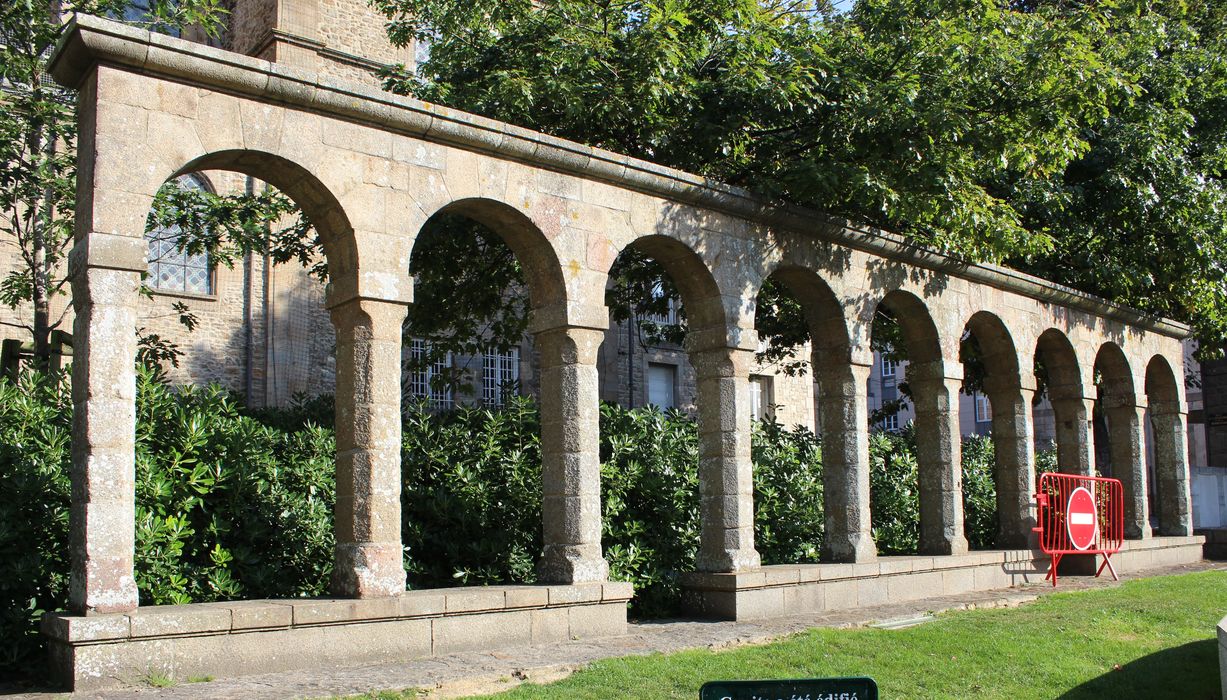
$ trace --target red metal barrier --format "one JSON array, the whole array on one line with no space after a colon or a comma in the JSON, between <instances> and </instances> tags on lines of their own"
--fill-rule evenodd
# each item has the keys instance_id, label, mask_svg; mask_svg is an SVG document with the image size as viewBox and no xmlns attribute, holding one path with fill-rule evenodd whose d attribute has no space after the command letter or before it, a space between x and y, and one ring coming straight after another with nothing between
<instances>
[{"instance_id":1,"label":"red metal barrier","mask_svg":"<svg viewBox=\"0 0 1227 700\"><path fill-rule=\"evenodd\" d=\"M1038 507L1036 532L1038 536L1041 550L1052 557L1051 567L1046 578L1051 578L1054 587L1057 582L1057 567L1065 554L1102 554L1104 561L1095 574L1097 578L1106 566L1115 579L1119 579L1109 558L1121 548L1123 540L1123 489L1120 480L1055 473L1046 473L1041 475L1035 497Z\"/></svg>"}]
</instances>

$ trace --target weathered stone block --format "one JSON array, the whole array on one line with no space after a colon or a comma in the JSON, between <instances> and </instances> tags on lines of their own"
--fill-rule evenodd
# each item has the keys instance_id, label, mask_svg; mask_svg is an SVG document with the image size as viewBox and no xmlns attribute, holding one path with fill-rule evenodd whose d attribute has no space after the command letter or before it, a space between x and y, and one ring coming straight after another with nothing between
<instances>
[{"instance_id":1,"label":"weathered stone block","mask_svg":"<svg viewBox=\"0 0 1227 700\"><path fill-rule=\"evenodd\" d=\"M433 643L434 654L440 654L487 649L494 649L532 643L532 611L521 610L487 614L437 618L432 621Z\"/></svg>"}]
</instances>

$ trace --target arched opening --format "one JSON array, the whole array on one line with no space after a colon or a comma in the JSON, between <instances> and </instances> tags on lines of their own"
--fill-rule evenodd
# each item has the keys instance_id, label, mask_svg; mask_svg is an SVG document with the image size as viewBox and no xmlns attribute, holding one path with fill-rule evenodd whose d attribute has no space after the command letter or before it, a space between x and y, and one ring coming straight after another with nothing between
<instances>
[{"instance_id":1,"label":"arched opening","mask_svg":"<svg viewBox=\"0 0 1227 700\"><path fill-rule=\"evenodd\" d=\"M1192 534L1186 432L1186 414L1181 402L1181 395L1172 366L1164 356L1156 355L1148 362L1145 380L1145 389L1153 435L1153 484L1152 511L1158 514L1158 534L1170 536L1186 536Z\"/></svg>"},{"instance_id":2,"label":"arched opening","mask_svg":"<svg viewBox=\"0 0 1227 700\"><path fill-rule=\"evenodd\" d=\"M775 270L759 292L755 306L762 361L777 364L776 383L797 385L811 397L817 384L815 427L822 441L822 528L812 522L807 532L784 530L797 541L786 547L781 535L764 545L762 532L757 533L758 548L767 563L793 563L776 559L775 546L791 552L817 551L824 561L867 561L877 556L870 530L869 478L867 442L860 438L868 423L864 389L871 368L852 364L850 339L842 306L828 285L816 273L801 266L785 265ZM785 514L791 523L806 522L804 513ZM789 363L806 363L790 375ZM755 505L759 513L765 504L756 494ZM818 547L809 549L799 546L803 542ZM808 357L798 357L808 347Z\"/></svg>"},{"instance_id":3,"label":"arched opening","mask_svg":"<svg viewBox=\"0 0 1227 700\"><path fill-rule=\"evenodd\" d=\"M323 304L323 285L304 268L347 272L357 264L355 240L343 208L321 182L288 160L263 153L229 151L201 157L185 165L158 190L144 228L150 264L138 310L141 332L139 357L148 366L159 365L167 374L144 375L139 379L137 449L139 471L136 507L136 538L160 544L137 548L137 574L144 602L157 604L235 599L321 595L329 590L328 570L339 571L353 559L355 539L344 530L364 516L353 503L352 462L314 436L311 425L337 418L338 435L349 433L331 401L304 401L274 415L264 407L279 404L265 383L279 356L254 339L256 326L269 328L268 338L278 338L269 311L280 290L266 286L275 267L287 268L316 291L310 306L294 310L322 329L303 361L312 367L311 394L332 394L338 374L349 365L337 361L337 344ZM404 590L398 546L394 556L387 556L385 587ZM203 387L210 383L244 396L245 407L226 403L228 394ZM300 251L302 266L280 266L283 250ZM336 465L336 512L328 514ZM320 484L285 475L320 475ZM159 381L161 376L188 385L171 387ZM179 463L167 465L166 454L180 455ZM174 555L174 567L157 558Z\"/></svg>"},{"instance_id":4,"label":"arched opening","mask_svg":"<svg viewBox=\"0 0 1227 700\"><path fill-rule=\"evenodd\" d=\"M543 550L543 517L567 498L568 482L558 469L566 454L559 446L567 418L595 421L595 405L568 416L559 414L555 368L561 349L529 329L548 308L562 306L565 293L560 267L547 239L526 215L503 203L484 198L453 201L433 213L416 233L407 271L414 279L414 296L405 318L401 387L405 414L402 535L410 587L421 588L534 582Z\"/></svg>"},{"instance_id":5,"label":"arched opening","mask_svg":"<svg viewBox=\"0 0 1227 700\"><path fill-rule=\"evenodd\" d=\"M1035 373L1041 392L1036 395L1046 398L1051 406L1053 421L1053 440L1055 444L1059 471L1072 474L1093 475L1093 445L1090 423L1093 400L1087 398L1075 350L1066 335L1057 329L1048 329L1038 338L1035 357Z\"/></svg>"},{"instance_id":6,"label":"arched opening","mask_svg":"<svg viewBox=\"0 0 1227 700\"><path fill-rule=\"evenodd\" d=\"M967 551L967 541L964 532L957 397L962 377L949 377L936 325L922 301L912 293L896 290L884 296L873 312L871 344L884 368L889 364L896 374L895 395L887 397L887 384L883 382L877 413L879 426L906 428L906 423L911 422L916 449L919 501L918 552L929 554L958 554ZM906 543L887 548L879 541L879 549L905 552Z\"/></svg>"},{"instance_id":7,"label":"arched opening","mask_svg":"<svg viewBox=\"0 0 1227 700\"><path fill-rule=\"evenodd\" d=\"M1034 488L1034 452L1030 415L1032 390L1024 392L1016 348L1009 330L998 316L988 311L979 311L966 324L960 348L960 358L964 366L964 380L962 391L971 398L963 404L961 422L974 436L971 440L991 440L993 456L991 498L987 486L978 480L975 484L963 483L968 496L967 533L972 549L1007 548L1024 548L1031 542L1034 519L1031 513ZM964 455L965 462L979 453Z\"/></svg>"},{"instance_id":8,"label":"arched opening","mask_svg":"<svg viewBox=\"0 0 1227 700\"><path fill-rule=\"evenodd\" d=\"M654 421L671 415L662 429L681 430L689 419L697 420L697 464L681 468L686 473L697 470L699 498L699 548L687 550L684 559L694 556L694 567L701 571L724 572L758 568L759 558L753 543L750 391L749 380L754 350L740 345L739 329L731 327L718 283L701 255L675 238L654 234L637 238L619 252L610 269L606 301L611 320L601 372L607 398L631 407L653 407L662 411ZM677 483L678 473L670 473L668 483ZM674 462L690 457L677 454ZM606 469L622 468L615 464L607 464ZM662 543L661 547L673 547L677 543ZM684 569L687 563L674 563Z\"/></svg>"},{"instance_id":9,"label":"arched opening","mask_svg":"<svg viewBox=\"0 0 1227 700\"><path fill-rule=\"evenodd\" d=\"M1123 351L1116 343L1104 343L1097 353L1094 369L1097 396L1096 409L1094 415L1097 471L1103 476L1119 479L1122 483L1125 501L1124 508L1125 536L1134 539L1147 536L1150 530L1148 519L1143 427L1145 411L1140 408L1134 384L1133 372Z\"/></svg>"}]
</instances>

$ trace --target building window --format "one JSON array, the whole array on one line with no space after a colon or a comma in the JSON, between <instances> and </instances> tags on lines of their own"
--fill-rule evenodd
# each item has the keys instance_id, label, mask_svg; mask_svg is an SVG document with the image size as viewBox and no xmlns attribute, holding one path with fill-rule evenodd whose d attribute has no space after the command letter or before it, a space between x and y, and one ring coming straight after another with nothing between
<instances>
[{"instance_id":1,"label":"building window","mask_svg":"<svg viewBox=\"0 0 1227 700\"><path fill-rule=\"evenodd\" d=\"M147 285L153 289L166 292L174 292L203 295L212 295L214 291L213 276L208 253L188 254L179 248L182 232L178 225L155 227L146 234L149 259ZM207 192L208 188L203 179L196 175L183 175L175 181L181 189Z\"/></svg>"},{"instance_id":2,"label":"building window","mask_svg":"<svg viewBox=\"0 0 1227 700\"><path fill-rule=\"evenodd\" d=\"M642 320L660 326L675 326L679 324L679 318L678 311L680 307L680 302L674 297L666 297L663 285L658 283L653 287L652 294L655 301L664 300L667 309L662 313L650 313L642 315Z\"/></svg>"},{"instance_id":3,"label":"building window","mask_svg":"<svg viewBox=\"0 0 1227 700\"><path fill-rule=\"evenodd\" d=\"M409 384L410 394L417 399L427 400L431 410L443 410L452 408L454 404L453 390L447 377L453 363L453 358L450 352L430 363L422 366L432 350L430 343L419 339L413 339L410 344L410 358L414 368L409 373Z\"/></svg>"},{"instance_id":4,"label":"building window","mask_svg":"<svg viewBox=\"0 0 1227 700\"><path fill-rule=\"evenodd\" d=\"M518 390L520 376L519 355L519 348L513 348L505 354L490 350L485 353L483 359L483 374L482 393L483 403L488 406L502 406L506 396L515 394Z\"/></svg>"},{"instance_id":5,"label":"building window","mask_svg":"<svg viewBox=\"0 0 1227 700\"><path fill-rule=\"evenodd\" d=\"M897 376L898 362L888 358L885 356L881 356L881 376L885 379L892 379Z\"/></svg>"},{"instance_id":6,"label":"building window","mask_svg":"<svg viewBox=\"0 0 1227 700\"><path fill-rule=\"evenodd\" d=\"M677 369L675 365L656 363L649 363L648 368L647 386L648 390L648 403L654 405L663 410L671 409L676 407L675 397Z\"/></svg>"},{"instance_id":7,"label":"building window","mask_svg":"<svg viewBox=\"0 0 1227 700\"><path fill-rule=\"evenodd\" d=\"M773 377L761 375L751 375L750 380L750 398L751 414L754 419L761 421L767 421L773 418L773 407L774 403L773 388Z\"/></svg>"},{"instance_id":8,"label":"building window","mask_svg":"<svg viewBox=\"0 0 1227 700\"><path fill-rule=\"evenodd\" d=\"M891 413L883 418L882 423L882 429L889 431L899 431L899 421L897 413Z\"/></svg>"},{"instance_id":9,"label":"building window","mask_svg":"<svg viewBox=\"0 0 1227 700\"><path fill-rule=\"evenodd\" d=\"M975 406L975 419L977 423L984 423L991 422L992 418L991 407L988 397L978 392L974 394Z\"/></svg>"}]
</instances>

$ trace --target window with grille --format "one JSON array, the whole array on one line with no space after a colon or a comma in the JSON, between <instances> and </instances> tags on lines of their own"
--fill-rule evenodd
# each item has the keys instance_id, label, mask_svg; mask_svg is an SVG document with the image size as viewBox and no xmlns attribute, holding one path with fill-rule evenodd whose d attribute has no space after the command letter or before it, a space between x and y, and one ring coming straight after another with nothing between
<instances>
[{"instance_id":1,"label":"window with grille","mask_svg":"<svg viewBox=\"0 0 1227 700\"><path fill-rule=\"evenodd\" d=\"M214 294L213 276L208 253L190 255L179 248L182 230L176 225L158 227L146 233L149 261L147 283L151 288L161 291L206 295ZM208 187L202 178L196 175L183 175L176 182L182 189L207 191Z\"/></svg>"},{"instance_id":2,"label":"window with grille","mask_svg":"<svg viewBox=\"0 0 1227 700\"><path fill-rule=\"evenodd\" d=\"M752 417L760 421L766 421L772 418L772 412L774 400L773 393L773 378L765 375L751 375L750 380L750 405Z\"/></svg>"},{"instance_id":3,"label":"window with grille","mask_svg":"<svg viewBox=\"0 0 1227 700\"><path fill-rule=\"evenodd\" d=\"M482 393L483 403L488 406L502 406L506 396L514 394L518 389L520 376L519 367L519 348L514 348L506 353L501 353L491 350L485 353L483 359L483 372Z\"/></svg>"},{"instance_id":4,"label":"window with grille","mask_svg":"<svg viewBox=\"0 0 1227 700\"><path fill-rule=\"evenodd\" d=\"M412 339L410 346L410 358L414 366L409 373L409 390L413 397L427 400L431 409L448 409L454 407L454 398L452 388L447 380L447 376L452 366L453 358L450 352L428 364L422 366L431 353L431 343L418 339Z\"/></svg>"}]
</instances>

